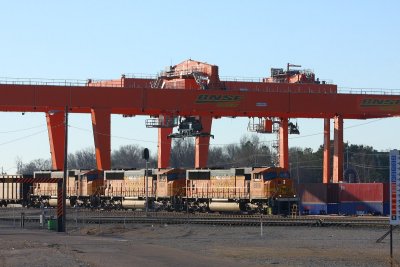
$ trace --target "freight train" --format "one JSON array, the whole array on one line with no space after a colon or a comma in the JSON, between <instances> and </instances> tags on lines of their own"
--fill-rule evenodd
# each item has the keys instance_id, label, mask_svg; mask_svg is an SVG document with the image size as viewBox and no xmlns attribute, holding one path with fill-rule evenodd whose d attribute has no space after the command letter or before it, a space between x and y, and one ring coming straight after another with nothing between
<instances>
[{"instance_id":1,"label":"freight train","mask_svg":"<svg viewBox=\"0 0 400 267\"><path fill-rule=\"evenodd\" d=\"M277 167L270 167L266 168L242 168L220 169L159 169L121 170L95 171L69 170L66 182L67 204L71 206L111 209L145 209L147 200L147 208L154 210L201 212L268 212L276 214L289 213L293 205L297 205L298 199L295 193L293 182L287 170ZM35 207L42 206L55 206L57 202L57 184L45 183L32 183L26 195L26 205ZM57 171L40 171L34 173L34 178L63 178L63 172Z\"/></svg>"},{"instance_id":2,"label":"freight train","mask_svg":"<svg viewBox=\"0 0 400 267\"><path fill-rule=\"evenodd\" d=\"M29 201L29 195L28 193L32 184L23 184L18 182L19 179L26 178L32 178L32 175L0 175L0 206L6 206L10 204L17 204L28 205Z\"/></svg>"}]
</instances>

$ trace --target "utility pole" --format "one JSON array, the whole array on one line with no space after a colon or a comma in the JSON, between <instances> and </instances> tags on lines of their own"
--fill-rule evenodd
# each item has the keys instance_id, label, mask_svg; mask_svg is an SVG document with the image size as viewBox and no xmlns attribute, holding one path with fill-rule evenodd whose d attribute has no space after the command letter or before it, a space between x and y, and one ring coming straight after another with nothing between
<instances>
[{"instance_id":1,"label":"utility pole","mask_svg":"<svg viewBox=\"0 0 400 267\"><path fill-rule=\"evenodd\" d=\"M299 152L297 148L296 149L296 170L297 180L297 184L299 184L299 158L298 156Z\"/></svg>"},{"instance_id":2,"label":"utility pole","mask_svg":"<svg viewBox=\"0 0 400 267\"><path fill-rule=\"evenodd\" d=\"M148 212L148 168L149 152L148 148L145 148L143 152L143 157L146 161L145 179L145 206L146 216Z\"/></svg>"},{"instance_id":3,"label":"utility pole","mask_svg":"<svg viewBox=\"0 0 400 267\"><path fill-rule=\"evenodd\" d=\"M346 169L350 168L349 167L349 146L347 141L346 154Z\"/></svg>"},{"instance_id":4,"label":"utility pole","mask_svg":"<svg viewBox=\"0 0 400 267\"><path fill-rule=\"evenodd\" d=\"M62 184L58 182L58 187L62 186L60 187L63 189L58 188L57 214L58 223L57 224L57 228L58 232L65 232L66 230L66 183L68 172L67 156L68 154L68 106L66 106L65 109L65 128L64 151L64 162L63 175Z\"/></svg>"}]
</instances>

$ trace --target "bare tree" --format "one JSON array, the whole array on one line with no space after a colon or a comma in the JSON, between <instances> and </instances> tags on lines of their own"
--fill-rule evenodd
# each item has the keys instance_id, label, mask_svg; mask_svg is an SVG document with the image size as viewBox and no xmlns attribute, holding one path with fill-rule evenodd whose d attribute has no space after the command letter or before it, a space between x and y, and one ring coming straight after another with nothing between
<instances>
[{"instance_id":1,"label":"bare tree","mask_svg":"<svg viewBox=\"0 0 400 267\"><path fill-rule=\"evenodd\" d=\"M194 167L194 144L193 139L189 138L185 138L187 139L175 139L171 150L171 167L176 168L182 167L187 167L191 168Z\"/></svg>"},{"instance_id":2,"label":"bare tree","mask_svg":"<svg viewBox=\"0 0 400 267\"><path fill-rule=\"evenodd\" d=\"M210 147L209 152L208 162L208 166L212 168L217 167L224 167L228 165L227 157L226 156L224 152L222 147Z\"/></svg>"},{"instance_id":3,"label":"bare tree","mask_svg":"<svg viewBox=\"0 0 400 267\"><path fill-rule=\"evenodd\" d=\"M96 169L96 161L95 152L93 147L89 147L78 151L73 154L69 154L68 157L68 168L71 169Z\"/></svg>"},{"instance_id":4,"label":"bare tree","mask_svg":"<svg viewBox=\"0 0 400 267\"><path fill-rule=\"evenodd\" d=\"M144 148L141 147L136 145L128 145L120 147L118 150L113 151L112 156L112 167L115 168L119 169L136 168L144 168L145 166L145 161L143 158L143 152ZM150 164L151 167L155 167L156 163L156 159L155 158L151 156L149 160Z\"/></svg>"},{"instance_id":5,"label":"bare tree","mask_svg":"<svg viewBox=\"0 0 400 267\"><path fill-rule=\"evenodd\" d=\"M35 159L26 164L23 163L21 159L22 158L17 158L16 161L17 168L17 172L20 174L32 174L35 172L33 171L46 170L50 170L51 168L51 160L49 159Z\"/></svg>"}]
</instances>

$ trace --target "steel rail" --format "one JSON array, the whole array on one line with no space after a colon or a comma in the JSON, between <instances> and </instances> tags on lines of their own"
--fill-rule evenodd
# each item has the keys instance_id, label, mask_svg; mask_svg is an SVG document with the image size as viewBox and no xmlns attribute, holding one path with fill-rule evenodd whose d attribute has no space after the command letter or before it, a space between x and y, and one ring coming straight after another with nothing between
<instances>
[{"instance_id":1,"label":"steel rail","mask_svg":"<svg viewBox=\"0 0 400 267\"><path fill-rule=\"evenodd\" d=\"M258 226L262 221L262 225L293 226L343 226L354 227L358 226L369 227L382 227L390 225L388 217L382 217L362 216L356 217L334 216L303 216L289 217L270 215L245 215L229 214L207 213L188 213L166 212L149 212L146 216L146 212L136 211L110 211L69 209L67 220L69 222L91 224L149 223L150 224L194 224L217 225L246 226ZM39 222L39 216L41 212L37 210L28 211L23 209L25 213L25 222ZM0 221L20 221L20 216L16 215L11 217L9 212L2 212L0 216ZM45 217L46 221L54 217L48 214Z\"/></svg>"}]
</instances>

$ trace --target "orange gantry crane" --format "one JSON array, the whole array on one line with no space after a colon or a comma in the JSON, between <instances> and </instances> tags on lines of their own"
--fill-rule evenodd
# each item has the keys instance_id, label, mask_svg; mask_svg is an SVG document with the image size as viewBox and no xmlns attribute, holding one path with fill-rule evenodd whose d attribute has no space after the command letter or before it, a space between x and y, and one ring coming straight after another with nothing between
<instances>
[{"instance_id":1,"label":"orange gantry crane","mask_svg":"<svg viewBox=\"0 0 400 267\"><path fill-rule=\"evenodd\" d=\"M213 119L224 117L239 117L262 118L263 124L256 127L261 132L271 132L272 123L278 118L279 136L279 165L288 169L288 137L290 126L289 118L324 118L324 148L323 181L327 184L330 180L330 119L334 119L334 140L333 183L343 180L343 119L364 119L400 116L400 95L362 92L356 93L339 93L336 85L319 81L311 71L294 69L295 65L288 64L287 69L271 69L271 77L253 81L232 79L220 80L217 66L191 60L187 60L179 64L170 67L156 77L147 78L122 75L121 79L100 81L88 80L81 84L67 81L55 81L17 80L0 81L0 111L17 112L46 112L53 169L63 169L65 128L59 126L64 124L65 107L72 113L91 113L96 152L97 167L101 170L111 169L110 153L111 149L111 114L121 114L126 116L143 115L152 116L146 122L147 127L158 128L158 168L165 168L169 166L171 146L171 138L195 136L195 168L206 168ZM174 126L178 126L178 133L173 133Z\"/></svg>"}]
</instances>

